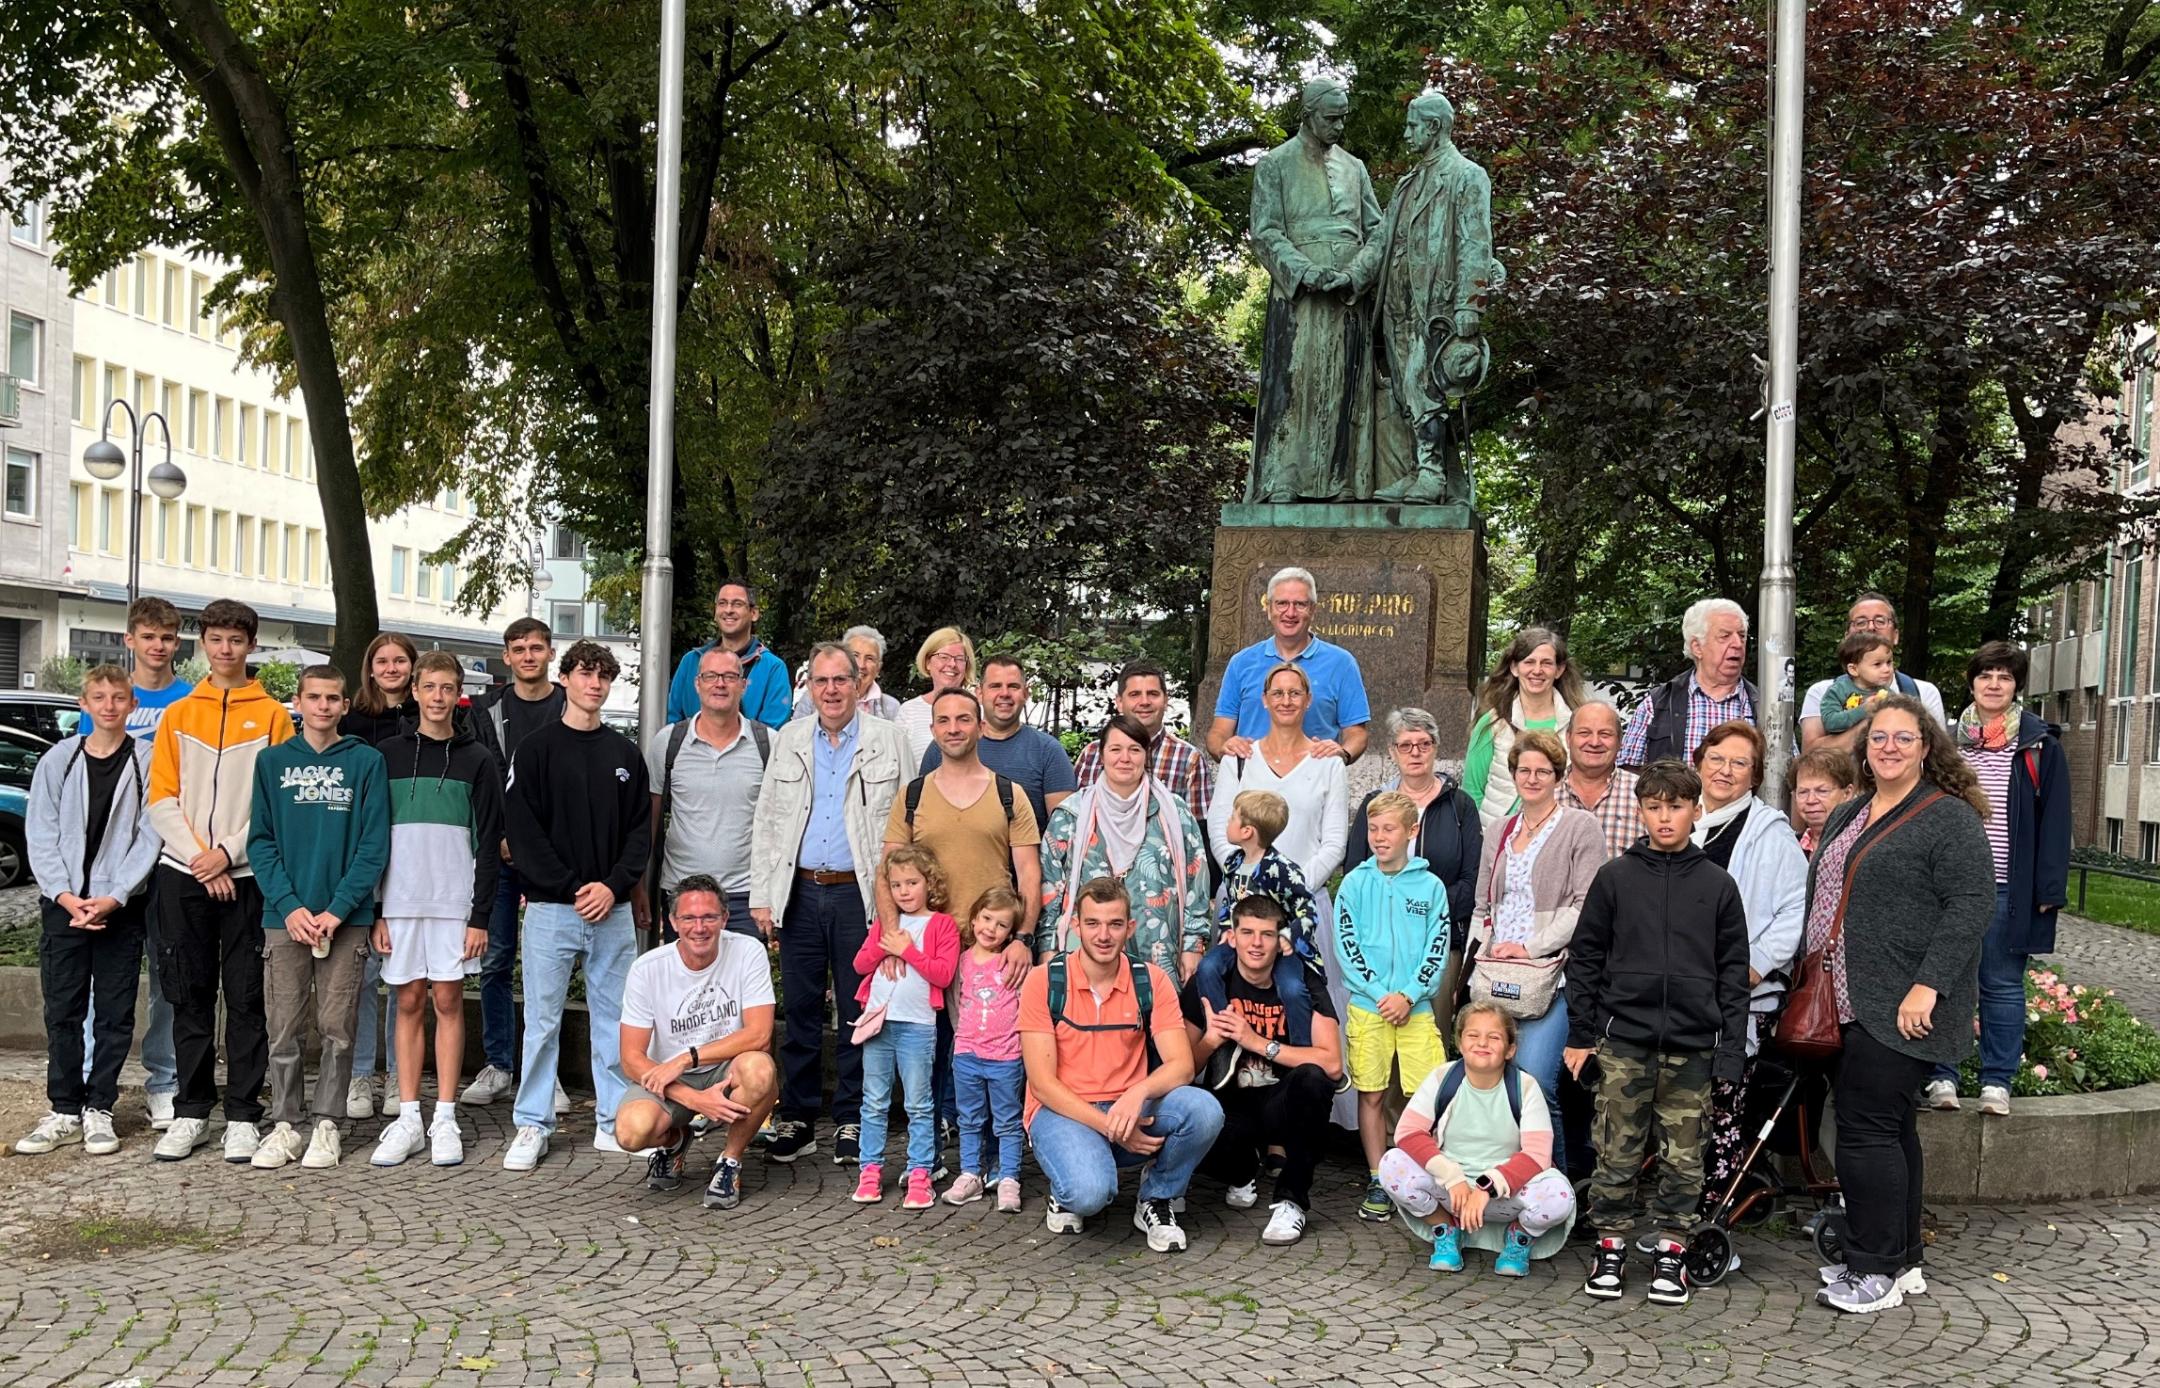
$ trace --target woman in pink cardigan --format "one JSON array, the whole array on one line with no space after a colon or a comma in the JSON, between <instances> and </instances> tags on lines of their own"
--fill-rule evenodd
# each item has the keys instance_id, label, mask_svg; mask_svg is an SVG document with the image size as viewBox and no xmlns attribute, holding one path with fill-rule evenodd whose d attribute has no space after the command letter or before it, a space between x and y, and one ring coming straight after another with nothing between
<instances>
[{"instance_id":1,"label":"woman in pink cardigan","mask_svg":"<svg viewBox=\"0 0 2160 1388\"><path fill-rule=\"evenodd\" d=\"M1469 948L1477 953L1465 962L1470 1001L1495 1001L1516 1018L1519 1036L1516 1062L1548 1098L1556 1095L1568 1028L1564 976L1567 953L1581 905L1607 854L1603 831L1592 813L1559 804L1555 794L1568 765L1567 750L1555 734L1529 729L1518 736L1507 757L1521 803L1516 813L1503 822L1483 851L1469 930ZM1525 1000L1496 995L1475 963L1478 958L1534 964L1555 976L1550 1004L1538 1015L1523 1016ZM1552 1105L1558 1153L1568 1152L1557 1100ZM1509 970L1517 982L1528 970Z\"/></svg>"},{"instance_id":2,"label":"woman in pink cardigan","mask_svg":"<svg viewBox=\"0 0 2160 1388\"><path fill-rule=\"evenodd\" d=\"M932 1173L936 1152L933 1076L938 1013L958 965L959 937L955 919L945 912L948 886L933 853L910 845L888 853L882 870L901 919L877 924L852 962L863 980L856 999L865 1008L852 1038L863 1048L860 1173L853 1199L858 1203L877 1203L882 1197L882 1170L893 1081L898 1075L908 1116L907 1165L902 1209L925 1210L933 1204Z\"/></svg>"}]
</instances>

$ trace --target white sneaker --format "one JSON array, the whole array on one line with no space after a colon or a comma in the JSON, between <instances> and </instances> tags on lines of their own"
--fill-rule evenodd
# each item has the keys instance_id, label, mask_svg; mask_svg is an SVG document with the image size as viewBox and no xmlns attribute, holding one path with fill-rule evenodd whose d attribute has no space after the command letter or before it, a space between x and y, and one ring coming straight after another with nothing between
<instances>
[{"instance_id":1,"label":"white sneaker","mask_svg":"<svg viewBox=\"0 0 2160 1388\"><path fill-rule=\"evenodd\" d=\"M403 1102L400 1096L396 1075L386 1076L384 1097L381 1108L383 1116L393 1118L400 1116L403 1109Z\"/></svg>"},{"instance_id":2,"label":"white sneaker","mask_svg":"<svg viewBox=\"0 0 2160 1388\"><path fill-rule=\"evenodd\" d=\"M504 1155L502 1165L504 1170L518 1172L531 1171L546 1154L549 1146L549 1133L533 1125L519 1128Z\"/></svg>"},{"instance_id":3,"label":"white sneaker","mask_svg":"<svg viewBox=\"0 0 2160 1388\"><path fill-rule=\"evenodd\" d=\"M114 1131L112 1115L108 1112L85 1108L81 1116L83 1142L86 1152L92 1155L107 1155L118 1151L121 1145Z\"/></svg>"},{"instance_id":4,"label":"white sneaker","mask_svg":"<svg viewBox=\"0 0 2160 1388\"><path fill-rule=\"evenodd\" d=\"M228 1161L247 1160L255 1169L276 1170L300 1158L308 1146L291 1123L279 1122L269 1134L254 1142L251 1154L246 1159L233 1156L233 1131L237 1127L250 1125L227 1124L226 1157Z\"/></svg>"},{"instance_id":5,"label":"white sneaker","mask_svg":"<svg viewBox=\"0 0 2160 1388\"><path fill-rule=\"evenodd\" d=\"M401 1164L419 1150L426 1136L419 1122L402 1116L384 1127L375 1150L370 1157L370 1164L379 1167L391 1167Z\"/></svg>"},{"instance_id":6,"label":"white sneaker","mask_svg":"<svg viewBox=\"0 0 2160 1388\"><path fill-rule=\"evenodd\" d=\"M318 1122L300 1163L305 1169L316 1170L332 1169L338 1165L341 1157L341 1140L338 1128L333 1121L325 1119Z\"/></svg>"},{"instance_id":7,"label":"white sneaker","mask_svg":"<svg viewBox=\"0 0 2160 1388\"><path fill-rule=\"evenodd\" d=\"M462 1135L456 1117L452 1114L440 1114L433 1120L428 1133L431 1145L431 1161L434 1166L443 1167L462 1165L463 1160Z\"/></svg>"},{"instance_id":8,"label":"white sneaker","mask_svg":"<svg viewBox=\"0 0 2160 1388\"><path fill-rule=\"evenodd\" d=\"M207 1120L176 1117L156 1143L153 1150L154 1159L167 1162L183 1160L208 1139Z\"/></svg>"},{"instance_id":9,"label":"white sneaker","mask_svg":"<svg viewBox=\"0 0 2160 1388\"><path fill-rule=\"evenodd\" d=\"M356 1076L349 1083L346 1102L346 1112L349 1119L362 1120L374 1117L376 1110L373 1082L370 1077Z\"/></svg>"},{"instance_id":10,"label":"white sneaker","mask_svg":"<svg viewBox=\"0 0 2160 1388\"><path fill-rule=\"evenodd\" d=\"M1895 1281L1896 1289L1904 1296L1926 1295L1929 1291L1922 1267L1915 1266L1900 1272ZM1826 1287L1838 1284L1848 1273L1845 1263L1819 1266L1818 1271L1821 1282Z\"/></svg>"},{"instance_id":11,"label":"white sneaker","mask_svg":"<svg viewBox=\"0 0 2160 1388\"><path fill-rule=\"evenodd\" d=\"M612 1127L597 1128L593 1144L594 1151L643 1158L649 1156L651 1149L632 1151L623 1147L615 1136Z\"/></svg>"},{"instance_id":12,"label":"white sneaker","mask_svg":"<svg viewBox=\"0 0 2160 1388\"><path fill-rule=\"evenodd\" d=\"M1926 1082L1922 1091L1922 1102L1926 1107L1940 1111L1957 1111L1961 1107L1956 1085L1954 1081L1937 1079Z\"/></svg>"},{"instance_id":13,"label":"white sneaker","mask_svg":"<svg viewBox=\"0 0 2160 1388\"><path fill-rule=\"evenodd\" d=\"M458 1103L472 1105L489 1105L514 1092L515 1082L511 1074L500 1067L490 1064L484 1066L458 1096Z\"/></svg>"},{"instance_id":14,"label":"white sneaker","mask_svg":"<svg viewBox=\"0 0 2160 1388\"><path fill-rule=\"evenodd\" d=\"M19 1154L36 1155L48 1153L62 1145L82 1142L84 1137L83 1122L79 1116L48 1112L29 1133L14 1144L14 1150Z\"/></svg>"},{"instance_id":15,"label":"white sneaker","mask_svg":"<svg viewBox=\"0 0 2160 1388\"><path fill-rule=\"evenodd\" d=\"M153 1130L162 1131L168 1129L174 1120L174 1097L172 1093L146 1092L146 1105L150 1118L150 1125Z\"/></svg>"},{"instance_id":16,"label":"white sneaker","mask_svg":"<svg viewBox=\"0 0 2160 1388\"><path fill-rule=\"evenodd\" d=\"M1051 1195L1046 1202L1045 1227L1051 1234L1077 1235L1084 1231L1085 1217L1061 1207L1055 1197Z\"/></svg>"},{"instance_id":17,"label":"white sneaker","mask_svg":"<svg viewBox=\"0 0 2160 1388\"><path fill-rule=\"evenodd\" d=\"M228 1121L225 1128L223 1148L224 1160L231 1163L244 1163L252 1160L261 1143L261 1135L255 1123ZM300 1154L297 1145L292 1155L295 1159Z\"/></svg>"},{"instance_id":18,"label":"white sneaker","mask_svg":"<svg viewBox=\"0 0 2160 1388\"><path fill-rule=\"evenodd\" d=\"M1232 1209L1248 1209L1256 1205L1258 1198L1257 1180L1230 1187L1226 1191L1226 1204Z\"/></svg>"},{"instance_id":19,"label":"white sneaker","mask_svg":"<svg viewBox=\"0 0 2160 1388\"><path fill-rule=\"evenodd\" d=\"M2008 1116L2010 1112L2010 1094L2007 1086L1995 1085L1983 1085L1980 1092L1979 1109L1983 1115L1998 1116Z\"/></svg>"},{"instance_id":20,"label":"white sneaker","mask_svg":"<svg viewBox=\"0 0 2160 1388\"><path fill-rule=\"evenodd\" d=\"M553 1111L558 1116L568 1113L571 1107L571 1099L558 1079L554 1086L553 1103Z\"/></svg>"},{"instance_id":21,"label":"white sneaker","mask_svg":"<svg viewBox=\"0 0 2160 1388\"><path fill-rule=\"evenodd\" d=\"M1272 1205L1269 1220L1261 1236L1263 1244L1277 1246L1294 1244L1301 1238L1307 1219L1306 1212L1292 1200L1280 1200Z\"/></svg>"}]
</instances>

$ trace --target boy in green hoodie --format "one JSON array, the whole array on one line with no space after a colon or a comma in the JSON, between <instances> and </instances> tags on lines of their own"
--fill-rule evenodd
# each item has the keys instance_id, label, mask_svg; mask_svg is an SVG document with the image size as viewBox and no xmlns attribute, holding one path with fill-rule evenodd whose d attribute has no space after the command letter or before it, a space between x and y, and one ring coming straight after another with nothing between
<instances>
[{"instance_id":1,"label":"boy in green hoodie","mask_svg":"<svg viewBox=\"0 0 2160 1388\"><path fill-rule=\"evenodd\" d=\"M375 910L375 889L387 862L389 846L388 796L383 758L358 738L337 732L346 701L344 676L334 666L316 665L302 671L296 703L302 722L301 735L256 758L248 854L263 894L264 984L274 1131L263 1138L250 1163L258 1169L278 1169L297 1159L309 1170L336 1166L341 1152L337 1120L344 1112L356 1022L358 990ZM296 1125L304 1119L302 1036L306 1005L312 992L322 1045L312 1103L315 1130L304 1146Z\"/></svg>"},{"instance_id":2,"label":"boy in green hoodie","mask_svg":"<svg viewBox=\"0 0 2160 1388\"><path fill-rule=\"evenodd\" d=\"M1349 1001L1345 1058L1351 1084L1358 1094L1359 1135L1368 1167L1368 1187L1357 1214L1376 1222L1392 1217L1393 1205L1377 1174L1390 1137L1384 1100L1395 1070L1404 1094L1413 1093L1446 1058L1431 1006L1447 965L1451 919L1445 884L1410 850L1420 817L1417 802L1399 791L1376 794L1366 806L1368 839L1374 855L1348 873L1336 895L1335 947Z\"/></svg>"}]
</instances>

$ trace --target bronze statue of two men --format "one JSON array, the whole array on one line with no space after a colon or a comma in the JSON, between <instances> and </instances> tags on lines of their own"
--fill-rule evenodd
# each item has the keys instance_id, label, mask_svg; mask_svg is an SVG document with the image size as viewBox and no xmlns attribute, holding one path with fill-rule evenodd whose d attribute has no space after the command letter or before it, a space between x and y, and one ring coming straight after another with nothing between
<instances>
[{"instance_id":1,"label":"bronze statue of two men","mask_svg":"<svg viewBox=\"0 0 2160 1388\"><path fill-rule=\"evenodd\" d=\"M1340 148L1349 95L1341 82L1321 78L1304 87L1300 132L1262 157L1255 169L1250 235L1254 251L1271 276L1248 500L1256 503L1354 501L1472 505L1465 398L1484 381L1490 358L1481 327L1484 308L1505 279L1492 247L1489 177L1453 145L1453 106L1440 94L1421 95L1408 106L1405 136L1420 161L1400 182L1383 214L1363 163Z\"/></svg>"}]
</instances>

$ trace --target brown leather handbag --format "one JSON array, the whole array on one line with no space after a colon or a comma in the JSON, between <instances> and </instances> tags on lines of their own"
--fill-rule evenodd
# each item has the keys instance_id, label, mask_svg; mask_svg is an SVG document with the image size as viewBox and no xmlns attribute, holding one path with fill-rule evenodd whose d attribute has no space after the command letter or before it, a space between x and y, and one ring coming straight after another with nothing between
<instances>
[{"instance_id":1,"label":"brown leather handbag","mask_svg":"<svg viewBox=\"0 0 2160 1388\"><path fill-rule=\"evenodd\" d=\"M1807 952L1796 965L1786 1003L1773 1032L1774 1045L1782 1054L1796 1059L1821 1062L1836 1057L1843 1049L1835 984L1826 965L1826 956L1840 944L1848 899L1860 865L1868 853L1935 800L1945 798L1939 789L1928 794L1852 857L1844 868L1836 914L1823 948Z\"/></svg>"}]
</instances>

